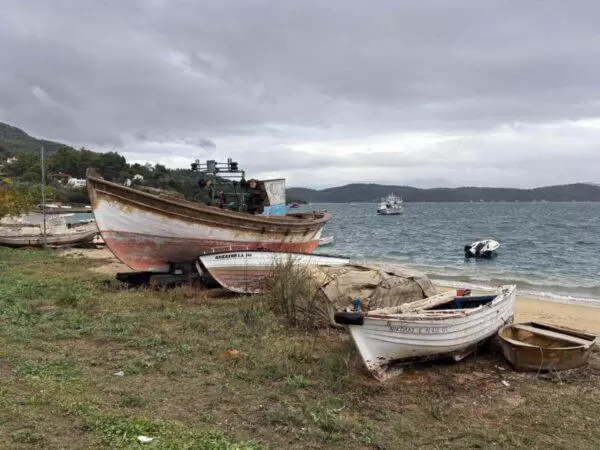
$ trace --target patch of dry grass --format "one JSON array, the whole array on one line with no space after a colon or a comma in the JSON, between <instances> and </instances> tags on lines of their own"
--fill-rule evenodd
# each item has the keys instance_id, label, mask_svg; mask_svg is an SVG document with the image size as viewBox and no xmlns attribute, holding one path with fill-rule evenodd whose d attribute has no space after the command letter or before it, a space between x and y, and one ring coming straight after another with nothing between
<instances>
[{"instance_id":1,"label":"patch of dry grass","mask_svg":"<svg viewBox=\"0 0 600 450\"><path fill-rule=\"evenodd\" d=\"M138 433L156 437L151 448L457 448L598 448L600 444L600 356L595 352L589 365L579 370L546 375L513 372L496 352L478 355L456 364L422 364L406 370L401 376L382 384L369 377L345 331L296 329L272 310L275 298L219 296L185 287L164 291L124 289L106 277L89 271L97 262L81 259L59 259L54 252L0 249L0 440L9 448L135 448Z\"/></svg>"}]
</instances>

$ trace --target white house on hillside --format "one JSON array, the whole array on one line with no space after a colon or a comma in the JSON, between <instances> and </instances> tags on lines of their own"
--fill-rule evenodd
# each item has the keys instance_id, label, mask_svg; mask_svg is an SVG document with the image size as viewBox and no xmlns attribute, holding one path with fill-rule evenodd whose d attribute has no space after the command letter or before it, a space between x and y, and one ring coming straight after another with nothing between
<instances>
[{"instance_id":1,"label":"white house on hillside","mask_svg":"<svg viewBox=\"0 0 600 450\"><path fill-rule=\"evenodd\" d=\"M86 180L84 179L70 178L67 181L67 186L74 188L78 188L85 187L86 185Z\"/></svg>"}]
</instances>

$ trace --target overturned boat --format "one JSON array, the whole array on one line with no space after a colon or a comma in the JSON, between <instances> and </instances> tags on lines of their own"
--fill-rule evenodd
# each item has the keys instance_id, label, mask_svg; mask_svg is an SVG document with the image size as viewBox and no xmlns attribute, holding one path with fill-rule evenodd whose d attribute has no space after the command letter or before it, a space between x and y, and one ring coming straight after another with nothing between
<instances>
[{"instance_id":1,"label":"overturned boat","mask_svg":"<svg viewBox=\"0 0 600 450\"><path fill-rule=\"evenodd\" d=\"M486 239L488 240L483 240L474 242L465 246L464 250L466 258L484 258L489 259L497 256L496 251L501 245L496 241L491 239Z\"/></svg>"},{"instance_id":2,"label":"overturned boat","mask_svg":"<svg viewBox=\"0 0 600 450\"><path fill-rule=\"evenodd\" d=\"M596 335L577 330L539 322L529 322L508 325L499 330L498 335L503 354L510 364L517 370L545 371L573 369L586 363L598 339Z\"/></svg>"},{"instance_id":3,"label":"overturned boat","mask_svg":"<svg viewBox=\"0 0 600 450\"><path fill-rule=\"evenodd\" d=\"M351 261L346 258L322 255L284 252L256 251L235 252L236 251L202 256L198 257L200 265L198 269L201 273L205 271L224 288L234 292L249 294L264 293L268 287L268 282L270 278L279 267L293 266L298 267L313 265L322 266L338 266L347 264Z\"/></svg>"},{"instance_id":4,"label":"overturned boat","mask_svg":"<svg viewBox=\"0 0 600 450\"><path fill-rule=\"evenodd\" d=\"M456 296L456 292L447 292L424 299L390 308L385 308L364 312L360 310L337 312L334 317L337 323L347 325L367 369L377 380L384 381L392 372L387 370L396 362L409 362L442 357L451 357L457 362L473 352L481 342L495 335L500 328L513 320L516 285L503 286L495 295L473 296Z\"/></svg>"},{"instance_id":5,"label":"overturned boat","mask_svg":"<svg viewBox=\"0 0 600 450\"><path fill-rule=\"evenodd\" d=\"M318 245L323 226L332 218L328 212L315 212L286 214L285 189L285 180L245 180L244 171L238 170L237 163L229 159L226 164L209 161L201 165L198 160L192 164L192 171L202 173L204 178L199 181L199 186L208 192L211 204L198 203L168 196L161 196L124 186L104 179L92 169L88 169L86 174L88 191L94 215L101 235L107 246L121 262L136 271L167 272L172 262L194 262L199 255L229 251L248 251L261 249L307 253L311 253ZM237 177L242 179L230 180L225 177Z\"/></svg>"}]
</instances>

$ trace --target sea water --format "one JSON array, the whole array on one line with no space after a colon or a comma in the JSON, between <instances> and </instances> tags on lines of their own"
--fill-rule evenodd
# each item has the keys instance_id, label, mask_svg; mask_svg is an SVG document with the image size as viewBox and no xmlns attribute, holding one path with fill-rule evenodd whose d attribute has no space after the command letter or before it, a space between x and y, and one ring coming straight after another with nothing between
<instances>
[{"instance_id":1,"label":"sea water","mask_svg":"<svg viewBox=\"0 0 600 450\"><path fill-rule=\"evenodd\" d=\"M301 210L328 210L334 217L324 228L324 235L334 234L334 243L316 250L322 253L380 260L391 260L424 272L435 282L449 286L479 288L490 288L505 284L516 284L520 293L536 295L558 300L592 303L600 306L600 203L404 203L404 214L388 216L376 215L377 204L315 204L303 206ZM474 241L489 238L496 240L501 244L496 258L489 260L464 259L464 246Z\"/></svg>"}]
</instances>

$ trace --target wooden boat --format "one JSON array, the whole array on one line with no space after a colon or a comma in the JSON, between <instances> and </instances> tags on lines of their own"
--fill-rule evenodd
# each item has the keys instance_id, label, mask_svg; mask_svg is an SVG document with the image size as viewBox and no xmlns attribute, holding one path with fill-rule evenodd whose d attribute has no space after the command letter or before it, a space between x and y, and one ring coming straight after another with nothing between
<instances>
[{"instance_id":1,"label":"wooden boat","mask_svg":"<svg viewBox=\"0 0 600 450\"><path fill-rule=\"evenodd\" d=\"M168 272L171 262L194 262L199 255L226 251L266 249L276 251L286 251L310 253L317 247L323 227L332 217L328 212L315 212L292 214L285 214L285 185L278 180L265 187L270 204L261 215L227 209L165 196L160 196L127 187L105 180L91 168L86 173L88 191L95 218L101 235L107 246L119 260L135 271ZM225 171L214 170L214 165L209 166L220 176ZM199 163L193 163L193 170L197 169ZM240 172L235 162L235 173Z\"/></svg>"},{"instance_id":2,"label":"wooden boat","mask_svg":"<svg viewBox=\"0 0 600 450\"><path fill-rule=\"evenodd\" d=\"M553 370L564 370L578 367L586 363L598 339L596 335L564 327L537 322L529 322L508 325L499 330L498 335L503 354L512 366L518 370L546 371Z\"/></svg>"},{"instance_id":3,"label":"wooden boat","mask_svg":"<svg viewBox=\"0 0 600 450\"><path fill-rule=\"evenodd\" d=\"M47 227L45 241L47 246L63 246L91 242L94 236L98 234L98 230L95 223L91 222L90 223L72 224L72 226L67 226L67 224L55 224L49 223ZM43 228L38 224L17 224L15 225L4 225L0 226L0 245L12 247L40 247L44 245Z\"/></svg>"},{"instance_id":4,"label":"wooden boat","mask_svg":"<svg viewBox=\"0 0 600 450\"><path fill-rule=\"evenodd\" d=\"M268 278L278 266L290 263L301 266L314 265L334 266L347 264L351 261L345 258L321 255L285 252L259 251L250 251L238 252L234 251L201 256L198 258L201 266L197 268L201 273L207 271L222 287L235 292L248 294L266 292Z\"/></svg>"},{"instance_id":5,"label":"wooden boat","mask_svg":"<svg viewBox=\"0 0 600 450\"><path fill-rule=\"evenodd\" d=\"M495 295L475 296L458 296L453 292L445 293L422 300L401 305L397 307L368 311L337 312L334 317L336 322L347 325L367 369L373 376L381 381L385 380L392 372L388 371L395 362L412 362L425 359L444 357L450 357L457 361L461 360L474 351L481 342L494 336L500 328L513 320L516 285L503 286Z\"/></svg>"}]
</instances>

